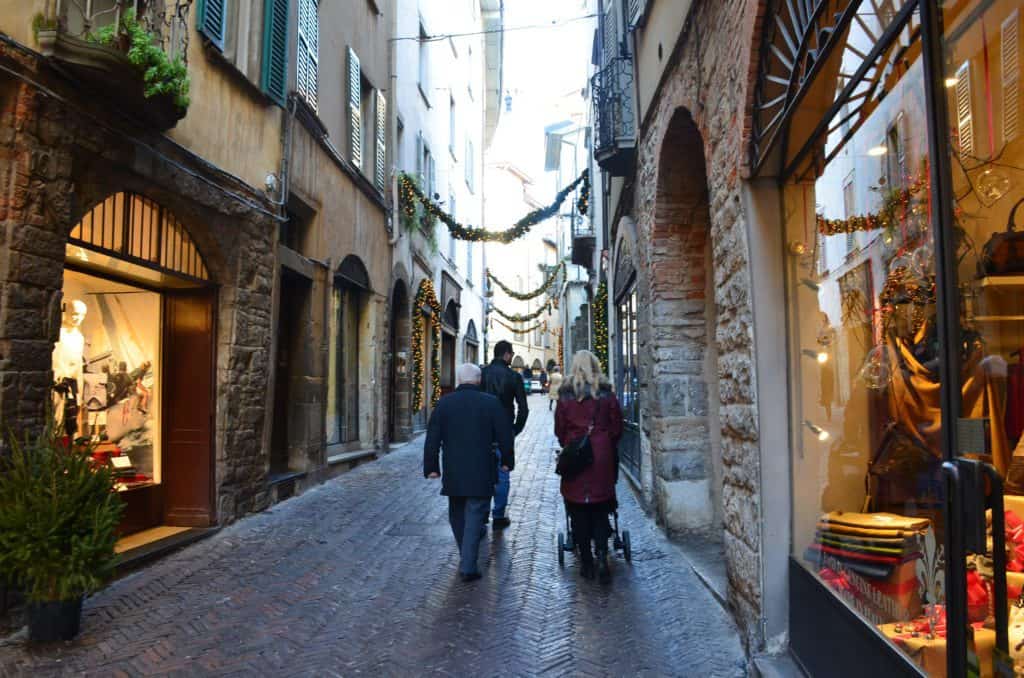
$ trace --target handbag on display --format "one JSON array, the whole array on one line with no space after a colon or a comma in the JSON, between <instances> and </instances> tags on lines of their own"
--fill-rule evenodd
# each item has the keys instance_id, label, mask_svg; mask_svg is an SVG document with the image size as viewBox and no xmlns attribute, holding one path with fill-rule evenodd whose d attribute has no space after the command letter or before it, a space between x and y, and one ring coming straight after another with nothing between
<instances>
[{"instance_id":1,"label":"handbag on display","mask_svg":"<svg viewBox=\"0 0 1024 678\"><path fill-rule=\"evenodd\" d=\"M1024 273L1024 231L1016 230L1015 216L1018 209L1024 201L1022 198L1011 208L1005 232L995 232L983 247L979 265L983 275L992 276L1008 275Z\"/></svg>"},{"instance_id":2,"label":"handbag on display","mask_svg":"<svg viewBox=\"0 0 1024 678\"><path fill-rule=\"evenodd\" d=\"M597 412L601 402L597 400L591 422L591 423L583 437L578 440L571 441L563 447L558 456L555 471L558 475L567 480L573 478L590 466L593 462L593 451L590 436L595 424Z\"/></svg>"},{"instance_id":3,"label":"handbag on display","mask_svg":"<svg viewBox=\"0 0 1024 678\"><path fill-rule=\"evenodd\" d=\"M909 503L920 507L927 507L941 501L942 493L941 459L917 440L905 432L899 425L894 423L888 427L876 453L869 464L866 480L867 503L871 511L886 511L902 514Z\"/></svg>"}]
</instances>

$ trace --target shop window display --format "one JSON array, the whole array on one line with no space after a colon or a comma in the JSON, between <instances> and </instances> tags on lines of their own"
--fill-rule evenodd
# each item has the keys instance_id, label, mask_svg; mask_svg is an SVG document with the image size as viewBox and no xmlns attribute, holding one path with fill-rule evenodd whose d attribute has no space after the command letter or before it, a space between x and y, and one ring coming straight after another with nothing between
<instances>
[{"instance_id":1,"label":"shop window display","mask_svg":"<svg viewBox=\"0 0 1024 678\"><path fill-rule=\"evenodd\" d=\"M58 428L71 437L86 437L93 443L96 461L112 464L119 479L117 489L123 491L160 483L159 390L158 386L161 330L161 299L158 293L68 269L63 288L63 323L52 356L54 379L54 414Z\"/></svg>"},{"instance_id":2,"label":"shop window display","mask_svg":"<svg viewBox=\"0 0 1024 678\"><path fill-rule=\"evenodd\" d=\"M926 88L916 16L878 61L829 124L805 173L798 162L785 191L791 386L793 409L794 558L929 675L946 675L945 488L941 467L945 453L989 463L1004 480L1011 653L1017 675L1024 675L1024 372L1024 233L1024 141L1020 127L1020 5L1013 0L964 0L942 3L943 59L954 204L953 221L943 237L957 278L937 286L931 165L924 131L937 124L925 106ZM982 676L995 672L994 567L990 526L987 552L967 556L968 663ZM837 72L838 90L845 88L844 74L856 72L881 32L883 18L866 13L850 26ZM938 333L937 304L957 308L956 339ZM944 420L940 398L945 377L958 405ZM939 349L947 340L955 343L953 364L944 371ZM943 429L956 431L952 450L943 450Z\"/></svg>"}]
</instances>

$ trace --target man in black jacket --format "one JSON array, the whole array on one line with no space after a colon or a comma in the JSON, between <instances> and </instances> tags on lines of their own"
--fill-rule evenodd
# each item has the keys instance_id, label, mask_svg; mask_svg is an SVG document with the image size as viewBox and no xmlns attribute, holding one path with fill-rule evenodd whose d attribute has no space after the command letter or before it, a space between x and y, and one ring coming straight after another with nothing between
<instances>
[{"instance_id":1,"label":"man in black jacket","mask_svg":"<svg viewBox=\"0 0 1024 678\"><path fill-rule=\"evenodd\" d=\"M513 433L511 424L496 398L480 390L481 369L469 363L460 366L457 375L459 385L455 391L441 398L430 418L424 448L424 476L430 479L442 477L442 494L449 497L449 519L460 553L460 575L463 581L472 581L480 578L477 561L479 543L485 531L485 521L491 497L494 493L499 470L507 474L514 466ZM495 465L493 449L500 450L500 469ZM438 455L443 448L443 476Z\"/></svg>"},{"instance_id":2,"label":"man in black jacket","mask_svg":"<svg viewBox=\"0 0 1024 678\"><path fill-rule=\"evenodd\" d=\"M510 366L514 355L511 343L503 340L496 343L494 350L494 360L482 370L482 390L497 397L505 411L509 422L516 436L523 431L528 416L528 409L526 395L522 377L512 370ZM497 485L494 494L494 503L492 513L494 529L506 528L512 521L505 515L510 487L510 478L508 472L499 468Z\"/></svg>"}]
</instances>

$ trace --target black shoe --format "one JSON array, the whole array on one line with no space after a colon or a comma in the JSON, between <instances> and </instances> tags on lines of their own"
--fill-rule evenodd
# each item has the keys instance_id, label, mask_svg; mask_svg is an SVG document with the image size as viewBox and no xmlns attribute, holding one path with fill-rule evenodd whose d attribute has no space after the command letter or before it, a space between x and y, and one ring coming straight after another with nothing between
<instances>
[{"instance_id":1,"label":"black shoe","mask_svg":"<svg viewBox=\"0 0 1024 678\"><path fill-rule=\"evenodd\" d=\"M481 579L482 576L480 572L473 572L471 573L460 573L460 578L462 582L466 583L475 581Z\"/></svg>"},{"instance_id":2,"label":"black shoe","mask_svg":"<svg viewBox=\"0 0 1024 678\"><path fill-rule=\"evenodd\" d=\"M599 584L606 585L611 582L611 573L606 553L598 553L596 559L596 571Z\"/></svg>"},{"instance_id":3,"label":"black shoe","mask_svg":"<svg viewBox=\"0 0 1024 678\"><path fill-rule=\"evenodd\" d=\"M507 517L500 517L498 518L494 518L493 523L493 529L502 529L507 527L511 525L511 520Z\"/></svg>"},{"instance_id":4,"label":"black shoe","mask_svg":"<svg viewBox=\"0 0 1024 678\"><path fill-rule=\"evenodd\" d=\"M594 563L591 561L588 562L586 561L581 564L580 571L580 576L585 579L592 580L595 576Z\"/></svg>"}]
</instances>

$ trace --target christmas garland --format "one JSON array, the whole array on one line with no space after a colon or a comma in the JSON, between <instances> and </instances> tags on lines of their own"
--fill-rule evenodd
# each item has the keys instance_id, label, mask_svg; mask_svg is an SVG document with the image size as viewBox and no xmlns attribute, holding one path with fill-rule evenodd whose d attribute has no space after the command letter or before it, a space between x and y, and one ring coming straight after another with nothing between
<instances>
[{"instance_id":1,"label":"christmas garland","mask_svg":"<svg viewBox=\"0 0 1024 678\"><path fill-rule=\"evenodd\" d=\"M546 322L542 321L528 328L518 329L513 326L508 324L497 318L492 319L503 327L516 334L522 335L523 334L527 334L538 329L546 329Z\"/></svg>"},{"instance_id":2,"label":"christmas garland","mask_svg":"<svg viewBox=\"0 0 1024 678\"><path fill-rule=\"evenodd\" d=\"M584 216L588 214L590 198L590 188L589 173L585 170L579 198L576 206L579 213Z\"/></svg>"},{"instance_id":3,"label":"christmas garland","mask_svg":"<svg viewBox=\"0 0 1024 678\"><path fill-rule=\"evenodd\" d=\"M556 266L551 272L548 278L543 282L541 286L532 292L524 293L515 292L490 273L489 268L486 272L487 278L501 289L506 294L511 297L518 300L529 300L537 297L547 292L557 279L559 272L564 271L564 261Z\"/></svg>"},{"instance_id":4,"label":"christmas garland","mask_svg":"<svg viewBox=\"0 0 1024 678\"><path fill-rule=\"evenodd\" d=\"M435 406L440 396L440 319L442 312L432 281L424 278L418 289L413 310L412 338L411 336L413 371L413 411L419 411L423 406L423 389L424 369L423 342L424 324L427 318L422 311L425 306L431 310L432 325L431 340L432 351L431 370L432 389L431 394L431 406Z\"/></svg>"},{"instance_id":5,"label":"christmas garland","mask_svg":"<svg viewBox=\"0 0 1024 678\"><path fill-rule=\"evenodd\" d=\"M594 352L600 361L603 372L608 373L608 339L607 306L608 297L607 292L607 283L602 281L595 296L593 313L594 325Z\"/></svg>"},{"instance_id":6,"label":"christmas garland","mask_svg":"<svg viewBox=\"0 0 1024 678\"><path fill-rule=\"evenodd\" d=\"M400 209L406 218L414 216L416 211L416 203L422 205L427 216L439 219L447 226L450 233L454 238L474 242L488 241L493 242L509 243L523 236L535 225L557 215L559 209L569 194L580 184L584 184L583 193L589 197L589 170L585 169L577 179L557 193L554 202L549 206L532 211L518 221L510 228L504 231L494 232L482 228L463 225L459 223L434 200L422 191L413 177L402 172L399 177L399 193ZM577 207L581 205L585 208L589 200L583 202L582 197Z\"/></svg>"},{"instance_id":7,"label":"christmas garland","mask_svg":"<svg viewBox=\"0 0 1024 678\"><path fill-rule=\"evenodd\" d=\"M493 311L507 320L514 322L528 322L540 317L545 311L550 312L550 302L547 302L534 312L524 315L514 314L510 314L492 306Z\"/></svg>"},{"instance_id":8,"label":"christmas garland","mask_svg":"<svg viewBox=\"0 0 1024 678\"><path fill-rule=\"evenodd\" d=\"M557 351L559 366L563 374L567 374L567 367L565 363L564 354L563 327L559 326L557 329L556 335L557 343Z\"/></svg>"},{"instance_id":9,"label":"christmas garland","mask_svg":"<svg viewBox=\"0 0 1024 678\"><path fill-rule=\"evenodd\" d=\"M855 233L859 231L868 231L883 228L887 230L893 230L911 214L915 213L916 205L912 205L915 196L929 186L927 175L925 174L915 179L907 188L895 188L888 191L883 195L882 204L878 212L873 214L851 216L845 219L828 219L820 214L816 215L817 228L820 234L826 236Z\"/></svg>"}]
</instances>

